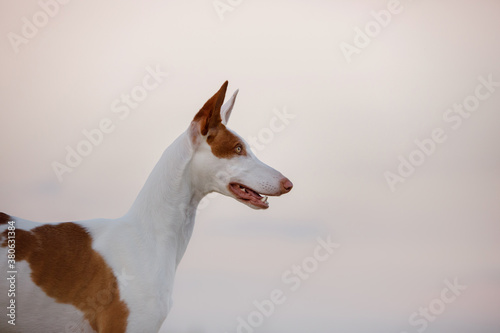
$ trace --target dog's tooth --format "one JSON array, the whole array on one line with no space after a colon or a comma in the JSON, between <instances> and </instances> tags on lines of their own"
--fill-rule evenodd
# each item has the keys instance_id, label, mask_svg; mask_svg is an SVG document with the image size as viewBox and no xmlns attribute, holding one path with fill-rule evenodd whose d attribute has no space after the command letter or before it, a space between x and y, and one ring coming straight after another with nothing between
<instances>
[{"instance_id":1,"label":"dog's tooth","mask_svg":"<svg viewBox=\"0 0 500 333\"><path fill-rule=\"evenodd\" d=\"M265 203L267 203L267 201L268 197L266 196L265 196L261 198L261 201Z\"/></svg>"}]
</instances>

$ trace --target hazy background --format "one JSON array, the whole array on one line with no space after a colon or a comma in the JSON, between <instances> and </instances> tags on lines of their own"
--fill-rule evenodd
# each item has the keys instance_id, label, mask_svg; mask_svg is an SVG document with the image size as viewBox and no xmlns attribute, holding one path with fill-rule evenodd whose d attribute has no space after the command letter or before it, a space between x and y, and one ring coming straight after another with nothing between
<instances>
[{"instance_id":1,"label":"hazy background","mask_svg":"<svg viewBox=\"0 0 500 333\"><path fill-rule=\"evenodd\" d=\"M67 221L100 217L117 218L126 212L163 150L185 129L196 112L227 78L230 92L241 89L229 126L246 138L267 132L277 109L296 116L260 150L255 150L259 157L292 179L295 190L280 198L270 198L270 210L254 211L229 198L208 198L199 213L193 237L177 273L173 308L161 332L184 333L237 332L237 317L247 318L255 309L252 301L268 299L273 288L283 290L287 300L254 331L262 333L370 333L375 332L496 333L500 332L500 86L456 131L442 118L446 110L475 92L479 75L500 82L500 1L401 1L402 11L348 63L339 46L343 42L353 44L356 26L362 29L373 19L371 12L386 9L387 1L231 1L233 10L218 16L212 0L184 1L69 1L15 52L7 34L22 35L23 17L30 21L42 10L38 1L0 1L0 188L1 212L38 221ZM74 149L84 138L81 130L97 128L102 118L109 118L115 127L81 164L59 182L52 168L53 161L64 163L67 145ZM406 158L417 149L414 140L428 139L435 128L442 128L448 137L393 193L384 178L385 171L397 173L400 155ZM313 254L319 237L330 238L341 246L292 292L281 275ZM170 73L124 120L112 112L111 103L141 84L149 66ZM436 306L447 279L468 286L427 328L409 324L409 317L421 307Z\"/></svg>"}]
</instances>

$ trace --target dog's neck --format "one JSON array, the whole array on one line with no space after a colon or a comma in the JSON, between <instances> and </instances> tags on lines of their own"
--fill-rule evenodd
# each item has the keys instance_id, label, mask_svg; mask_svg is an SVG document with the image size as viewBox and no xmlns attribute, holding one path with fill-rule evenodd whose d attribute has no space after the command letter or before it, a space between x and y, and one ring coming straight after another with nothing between
<instances>
[{"instance_id":1,"label":"dog's neck","mask_svg":"<svg viewBox=\"0 0 500 333\"><path fill-rule=\"evenodd\" d=\"M165 150L160 159L152 171L125 218L141 229L139 232L144 234L152 242L157 242L157 251L168 251L170 255L175 250L175 266L177 266L185 252L193 230L197 206L205 194L192 185L190 165L194 152L193 144L188 130L182 134ZM166 250L163 245L167 246Z\"/></svg>"}]
</instances>

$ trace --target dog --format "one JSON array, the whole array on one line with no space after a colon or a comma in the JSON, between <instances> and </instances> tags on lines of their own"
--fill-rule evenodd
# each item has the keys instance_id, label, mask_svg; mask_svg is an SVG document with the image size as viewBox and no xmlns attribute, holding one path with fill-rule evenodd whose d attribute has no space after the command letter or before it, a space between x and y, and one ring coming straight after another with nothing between
<instances>
[{"instance_id":1,"label":"dog","mask_svg":"<svg viewBox=\"0 0 500 333\"><path fill-rule=\"evenodd\" d=\"M166 318L172 306L171 296L176 269L185 252L193 230L198 203L208 193L217 192L237 200L254 209L268 209L268 196L279 196L289 192L294 185L278 171L261 162L253 153L246 141L226 126L233 109L238 90L224 103L228 84L227 80L194 117L188 128L165 150L130 209L123 217L114 220L98 219L74 222L50 223L37 223L0 213L0 251L3 258L0 262L1 271L7 274L7 279L0 279L1 307L7 314L0 322L0 332L85 332L114 333L157 332Z\"/></svg>"}]
</instances>

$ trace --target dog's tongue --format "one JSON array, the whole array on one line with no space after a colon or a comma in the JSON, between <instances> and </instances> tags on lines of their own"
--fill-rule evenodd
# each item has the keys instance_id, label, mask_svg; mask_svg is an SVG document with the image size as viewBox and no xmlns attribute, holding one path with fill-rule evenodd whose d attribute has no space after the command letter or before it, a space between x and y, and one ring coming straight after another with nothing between
<instances>
[{"instance_id":1,"label":"dog's tongue","mask_svg":"<svg viewBox=\"0 0 500 333\"><path fill-rule=\"evenodd\" d=\"M238 195L241 199L250 201L253 205L261 207L268 207L267 198L267 196L263 197L258 193L251 189L243 186L241 185L235 185L237 184L233 185L232 186L237 193Z\"/></svg>"},{"instance_id":2,"label":"dog's tongue","mask_svg":"<svg viewBox=\"0 0 500 333\"><path fill-rule=\"evenodd\" d=\"M244 194L245 195L250 199L255 199L260 200L262 197L256 192L248 188L246 188Z\"/></svg>"},{"instance_id":3,"label":"dog's tongue","mask_svg":"<svg viewBox=\"0 0 500 333\"><path fill-rule=\"evenodd\" d=\"M242 199L248 199L246 200L256 199L260 199L261 197L258 193L249 188L245 187L241 185L234 185L233 187L237 192Z\"/></svg>"},{"instance_id":4,"label":"dog's tongue","mask_svg":"<svg viewBox=\"0 0 500 333\"><path fill-rule=\"evenodd\" d=\"M255 192L251 190L247 189L247 190L249 194L249 200L253 205L258 206L263 208L267 208L269 205L267 201L267 196L262 197L262 196Z\"/></svg>"}]
</instances>

